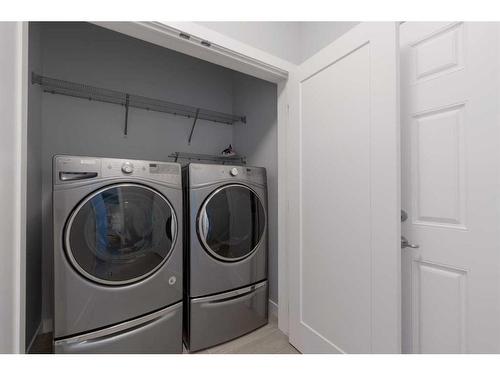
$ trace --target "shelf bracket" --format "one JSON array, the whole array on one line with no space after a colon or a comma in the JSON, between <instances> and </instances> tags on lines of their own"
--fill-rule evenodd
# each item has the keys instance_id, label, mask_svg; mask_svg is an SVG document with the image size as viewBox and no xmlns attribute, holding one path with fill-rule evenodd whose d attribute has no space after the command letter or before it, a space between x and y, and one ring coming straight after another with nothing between
<instances>
[{"instance_id":1,"label":"shelf bracket","mask_svg":"<svg viewBox=\"0 0 500 375\"><path fill-rule=\"evenodd\" d=\"M124 132L124 136L127 136L128 134L128 119L129 109L130 95L128 94L126 94L125 109L125 119Z\"/></svg>"},{"instance_id":2,"label":"shelf bracket","mask_svg":"<svg viewBox=\"0 0 500 375\"><path fill-rule=\"evenodd\" d=\"M190 133L188 141L188 145L192 144L191 143L192 138L195 126L198 119L198 117L200 109L198 108L196 111L196 112L193 123Z\"/></svg>"}]
</instances>

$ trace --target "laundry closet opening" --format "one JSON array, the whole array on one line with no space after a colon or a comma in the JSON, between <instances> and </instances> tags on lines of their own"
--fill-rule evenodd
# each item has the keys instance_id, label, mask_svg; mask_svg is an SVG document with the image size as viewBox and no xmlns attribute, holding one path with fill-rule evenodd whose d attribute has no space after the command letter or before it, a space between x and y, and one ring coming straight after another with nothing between
<instances>
[{"instance_id":1,"label":"laundry closet opening","mask_svg":"<svg viewBox=\"0 0 500 375\"><path fill-rule=\"evenodd\" d=\"M278 229L277 94L277 85L88 23L35 22L29 24L29 72L41 76L184 105L195 109L194 117L185 115L129 106L60 94L30 79L28 95L26 279L26 351L32 350L36 336L52 332L54 311L53 278L53 256L55 239L53 235L53 156L67 155L174 162L178 162L184 165L190 161L183 153L220 156L222 151L230 147L250 166L265 167L267 174L267 187L268 275L270 314L277 310L278 296ZM236 121L232 124L216 123L197 116L196 109L245 116L244 121ZM196 163L215 163L209 158Z\"/></svg>"}]
</instances>

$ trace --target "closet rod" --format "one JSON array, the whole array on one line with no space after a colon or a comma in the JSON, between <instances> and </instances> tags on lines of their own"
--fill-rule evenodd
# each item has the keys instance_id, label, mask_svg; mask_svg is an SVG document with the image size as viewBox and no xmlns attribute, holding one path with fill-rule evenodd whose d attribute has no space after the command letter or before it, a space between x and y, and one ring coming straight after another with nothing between
<instances>
[{"instance_id":1,"label":"closet rod","mask_svg":"<svg viewBox=\"0 0 500 375\"><path fill-rule=\"evenodd\" d=\"M246 117L214 111L196 107L127 93L88 85L79 83L62 80L39 75L33 72L32 75L32 84L40 84L45 92L115 104L137 108L183 116L189 118L194 118L196 115L198 120L204 120L232 125L237 122L246 123Z\"/></svg>"}]
</instances>

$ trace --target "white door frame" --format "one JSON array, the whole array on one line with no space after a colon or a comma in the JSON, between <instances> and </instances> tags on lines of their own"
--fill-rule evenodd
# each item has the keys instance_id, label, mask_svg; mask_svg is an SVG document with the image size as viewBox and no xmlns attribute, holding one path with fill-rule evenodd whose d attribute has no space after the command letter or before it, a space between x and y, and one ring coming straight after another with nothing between
<instances>
[{"instance_id":1,"label":"white door frame","mask_svg":"<svg viewBox=\"0 0 500 375\"><path fill-rule=\"evenodd\" d=\"M0 330L2 334L0 338L0 353L25 353L25 276L26 186L27 109L28 67L28 24L24 22L7 22L2 24L2 35L0 36L3 56L0 60L2 83L0 90L0 96L2 103L0 110L2 134L1 143L2 156L0 160L0 167L3 172L0 189L2 197L0 204L2 215L0 219L0 237L2 241L0 248L3 264L0 268Z\"/></svg>"},{"instance_id":2,"label":"white door frame","mask_svg":"<svg viewBox=\"0 0 500 375\"><path fill-rule=\"evenodd\" d=\"M231 69L275 83L286 81L289 71L294 69L295 65L270 54L193 22L92 22L96 25L158 45ZM209 46L203 45L202 42L209 42Z\"/></svg>"},{"instance_id":3,"label":"white door frame","mask_svg":"<svg viewBox=\"0 0 500 375\"><path fill-rule=\"evenodd\" d=\"M287 276L288 271L286 221L288 211L286 163L290 150L287 146L287 125L288 121L287 82L289 72L295 71L295 65L255 48L199 25L189 22L174 23L146 22L95 22L100 26L201 59L278 84L278 102L277 114L278 130L278 291L279 305L278 309L279 329L288 334L288 299ZM4 201L15 204L3 212L12 212L12 217L5 216L5 221L14 223L13 231L8 234L11 243L3 242L3 249L11 251L13 271L3 285L11 291L14 302L10 299L4 303L13 307L9 327L13 327L12 336L6 335L7 346L0 348L7 352L25 353L25 256L26 250L25 243L26 223L25 218L26 204L27 162L26 158L27 138L27 123L28 55L28 22L18 22L16 26L16 54L13 58L17 67L15 87L6 87L16 102L14 127L11 134L3 136L9 137L13 148L9 155L10 159L2 158L0 162L5 163L4 170L12 170L12 162L16 167L13 172L11 199L3 197ZM200 41L207 41L211 44L208 48ZM181 32L189 36L189 40L180 36Z\"/></svg>"}]
</instances>

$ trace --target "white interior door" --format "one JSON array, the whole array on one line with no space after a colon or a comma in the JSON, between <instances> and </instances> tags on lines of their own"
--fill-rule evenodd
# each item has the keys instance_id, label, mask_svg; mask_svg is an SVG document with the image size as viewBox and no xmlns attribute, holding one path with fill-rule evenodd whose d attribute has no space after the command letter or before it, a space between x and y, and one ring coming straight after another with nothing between
<instances>
[{"instance_id":1,"label":"white interior door","mask_svg":"<svg viewBox=\"0 0 500 375\"><path fill-rule=\"evenodd\" d=\"M419 249L403 248L403 351L411 353L437 353L500 352L500 179L499 68L499 27L497 23L421 23L409 22L400 26L401 55L403 188L402 193L402 208L408 212L408 218L402 225L402 234L412 243L420 245Z\"/></svg>"},{"instance_id":2,"label":"white interior door","mask_svg":"<svg viewBox=\"0 0 500 375\"><path fill-rule=\"evenodd\" d=\"M401 339L400 264L400 172L398 78L397 27L396 23L362 23L302 64L291 77L289 142L291 146L288 168L289 177L288 246L290 253L290 342L303 353L349 353L400 352Z\"/></svg>"}]
</instances>

